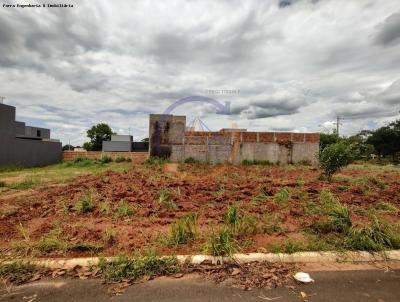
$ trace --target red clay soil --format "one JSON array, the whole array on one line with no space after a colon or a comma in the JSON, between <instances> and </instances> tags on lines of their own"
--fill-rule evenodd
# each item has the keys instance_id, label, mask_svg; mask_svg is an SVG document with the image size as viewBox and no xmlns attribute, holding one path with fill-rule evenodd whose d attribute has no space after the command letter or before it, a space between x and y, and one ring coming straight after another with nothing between
<instances>
[{"instance_id":1,"label":"red clay soil","mask_svg":"<svg viewBox=\"0 0 400 302\"><path fill-rule=\"evenodd\" d=\"M271 213L279 216L284 231L271 234L263 232L244 238L244 252L269 250L272 244L283 242L289 237L295 240L304 240L303 230L320 219L319 216L306 214L304 208L305 201L319 203L320 192L325 189L330 190L343 202L350 206L353 220L362 222L365 218L358 211L354 211L354 206L367 209L372 204L384 201L400 208L400 170L390 170L346 169L331 183L319 180L320 170L311 167L245 166L221 165L216 166L200 165L180 165L177 172L167 172L159 165L134 165L130 170L122 172L108 171L102 174L81 176L65 185L37 188L26 195L14 196L12 190L2 192L0 203L1 213L9 213L0 215L0 252L5 254L15 252L14 246L25 239L17 227L22 226L29 231L29 242L36 242L56 228L60 230L59 238L69 244L95 243L105 245L101 254L108 255L137 251L148 244L155 245L163 254L172 253L182 254L200 252L205 239L200 239L193 243L176 247L168 247L159 239L168 234L171 223L189 213L198 213L199 233L205 234L222 222L223 216L228 206L233 203L239 203L242 209L262 224L266 215ZM93 192L93 199L96 205L94 211L82 214L75 209L76 203L89 191ZM130 217L116 217L116 211L121 200L128 202L136 212ZM275 202L272 197L284 187L290 191L290 200L284 205ZM114 231L116 236L115 242L104 243L104 233L106 229ZM169 192L170 206L160 203L160 194L163 190ZM400 213L386 213L385 218L391 221L398 221ZM71 251L66 254L72 256L89 256L91 252ZM262 193L270 197L258 203L254 203L254 197ZM106 201L110 204L111 213L102 213L101 208ZM380 186L372 181L368 181L366 177L383 181L387 186ZM45 256L66 256L65 252L51 252Z\"/></svg>"}]
</instances>

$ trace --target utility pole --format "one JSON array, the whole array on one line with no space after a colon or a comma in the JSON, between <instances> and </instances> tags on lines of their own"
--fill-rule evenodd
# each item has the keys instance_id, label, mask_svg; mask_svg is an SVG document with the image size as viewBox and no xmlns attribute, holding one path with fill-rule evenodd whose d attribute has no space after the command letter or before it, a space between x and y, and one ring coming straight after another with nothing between
<instances>
[{"instance_id":1,"label":"utility pole","mask_svg":"<svg viewBox=\"0 0 400 302\"><path fill-rule=\"evenodd\" d=\"M5 98L6 97L0 96L0 104L2 104Z\"/></svg>"},{"instance_id":2,"label":"utility pole","mask_svg":"<svg viewBox=\"0 0 400 302\"><path fill-rule=\"evenodd\" d=\"M339 138L339 129L340 121L342 118L338 116L337 115L336 128L336 133Z\"/></svg>"}]
</instances>

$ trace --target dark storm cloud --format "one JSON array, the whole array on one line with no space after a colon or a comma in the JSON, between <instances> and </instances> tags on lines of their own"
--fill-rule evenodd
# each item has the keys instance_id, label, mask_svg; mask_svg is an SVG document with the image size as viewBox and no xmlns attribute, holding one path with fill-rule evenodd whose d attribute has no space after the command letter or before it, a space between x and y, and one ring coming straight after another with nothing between
<instances>
[{"instance_id":1,"label":"dark storm cloud","mask_svg":"<svg viewBox=\"0 0 400 302\"><path fill-rule=\"evenodd\" d=\"M80 91L99 88L104 85L105 79L97 79L95 74L77 60L78 56L88 52L100 50L103 44L102 29L98 10L89 7L85 12L81 10L77 13L71 13L56 9L42 10L44 14L40 18L34 9L30 10L12 9L10 14L0 14L0 66L32 70L49 75L59 80L68 82L73 90ZM80 4L84 10L86 4Z\"/></svg>"},{"instance_id":2,"label":"dark storm cloud","mask_svg":"<svg viewBox=\"0 0 400 302\"><path fill-rule=\"evenodd\" d=\"M307 93L302 95L302 92L288 93L284 93L280 92L276 93L271 91L270 94L264 97L260 96L258 100L251 100L248 104L242 105L237 105L233 104L230 114L233 115L240 115L245 117L249 119L255 119L278 116L286 115L290 115L299 112L300 108L308 104L307 97Z\"/></svg>"},{"instance_id":3,"label":"dark storm cloud","mask_svg":"<svg viewBox=\"0 0 400 302\"><path fill-rule=\"evenodd\" d=\"M271 40L281 39L282 37L279 31L268 32L262 22L266 20L259 20L256 10L251 10L233 24L215 34L211 26L202 26L174 31L163 32L158 34L150 41L150 45L144 52L155 57L161 64L184 64L197 63L206 64L211 66L226 65L236 68L242 64L250 62L255 57L261 54L262 49ZM264 9L261 5L260 10Z\"/></svg>"},{"instance_id":4,"label":"dark storm cloud","mask_svg":"<svg viewBox=\"0 0 400 302\"><path fill-rule=\"evenodd\" d=\"M378 27L379 31L375 38L375 42L384 46L388 46L400 43L400 11L389 16L383 23L383 24Z\"/></svg>"}]
</instances>

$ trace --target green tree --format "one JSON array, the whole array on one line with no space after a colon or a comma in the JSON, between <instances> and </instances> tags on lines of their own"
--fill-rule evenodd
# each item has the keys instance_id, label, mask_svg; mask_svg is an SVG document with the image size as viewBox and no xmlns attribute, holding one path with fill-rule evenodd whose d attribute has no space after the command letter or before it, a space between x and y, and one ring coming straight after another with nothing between
<instances>
[{"instance_id":1,"label":"green tree","mask_svg":"<svg viewBox=\"0 0 400 302\"><path fill-rule=\"evenodd\" d=\"M66 151L69 150L73 151L74 149L74 147L72 145L68 144L67 144L62 147L62 151Z\"/></svg>"},{"instance_id":2,"label":"green tree","mask_svg":"<svg viewBox=\"0 0 400 302\"><path fill-rule=\"evenodd\" d=\"M328 146L332 144L337 143L340 139L340 138L336 133L328 134L324 133L320 133L320 150L321 152Z\"/></svg>"},{"instance_id":3,"label":"green tree","mask_svg":"<svg viewBox=\"0 0 400 302\"><path fill-rule=\"evenodd\" d=\"M400 120L397 120L372 132L372 135L367 139L367 143L373 145L380 158L384 156L392 156L392 160L395 161L396 157L400 151Z\"/></svg>"},{"instance_id":4,"label":"green tree","mask_svg":"<svg viewBox=\"0 0 400 302\"><path fill-rule=\"evenodd\" d=\"M345 141L342 141L335 143L328 146L321 152L320 157L320 166L323 171L323 175L330 181L332 178L333 174L339 171L344 167L351 163L353 159L353 154L352 145Z\"/></svg>"},{"instance_id":5,"label":"green tree","mask_svg":"<svg viewBox=\"0 0 400 302\"><path fill-rule=\"evenodd\" d=\"M368 139L371 135L373 131L367 130L363 130L361 131L355 135L351 136L346 139L346 141L352 145L353 152L353 158L356 159L369 159L374 152L374 146L368 143Z\"/></svg>"},{"instance_id":6,"label":"green tree","mask_svg":"<svg viewBox=\"0 0 400 302\"><path fill-rule=\"evenodd\" d=\"M114 134L111 129L110 126L104 123L101 123L91 127L87 132L87 136L90 138L90 142L88 142L84 143L83 147L88 151L98 151L102 150L102 142L105 141L110 140L112 135Z\"/></svg>"}]
</instances>

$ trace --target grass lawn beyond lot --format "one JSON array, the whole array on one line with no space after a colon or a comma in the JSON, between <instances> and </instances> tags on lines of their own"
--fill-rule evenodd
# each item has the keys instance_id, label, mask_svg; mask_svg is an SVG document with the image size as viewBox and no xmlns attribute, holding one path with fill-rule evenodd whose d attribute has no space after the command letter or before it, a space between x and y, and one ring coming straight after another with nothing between
<instances>
[{"instance_id":1,"label":"grass lawn beyond lot","mask_svg":"<svg viewBox=\"0 0 400 302\"><path fill-rule=\"evenodd\" d=\"M149 164L112 163L86 160L79 162L67 162L51 166L39 168L0 171L0 253L10 257L43 256L51 257L132 254L145 250L155 250L160 254L178 254L205 253L215 255L229 255L236 252L287 252L325 250L356 250L379 251L400 248L400 168L393 166L383 166L364 164L351 165L335 176L331 182L320 180L320 170L310 166L294 165L282 166L266 165Z\"/></svg>"}]
</instances>

